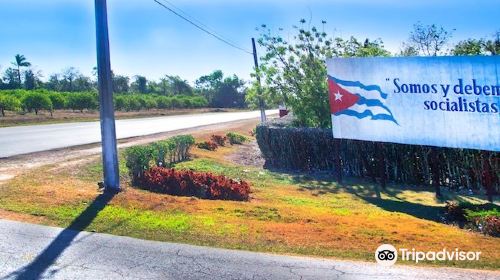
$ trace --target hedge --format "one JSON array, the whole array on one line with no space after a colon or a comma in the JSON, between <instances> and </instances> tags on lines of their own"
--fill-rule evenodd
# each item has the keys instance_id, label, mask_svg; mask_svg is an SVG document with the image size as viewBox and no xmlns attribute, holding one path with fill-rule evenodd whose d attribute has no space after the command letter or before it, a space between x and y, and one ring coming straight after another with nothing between
<instances>
[{"instance_id":1,"label":"hedge","mask_svg":"<svg viewBox=\"0 0 500 280\"><path fill-rule=\"evenodd\" d=\"M500 207L497 205L492 203L479 205L465 202L460 203L454 202L447 202L444 211L442 218L445 223L458 225L461 228L466 228L481 232L485 234L497 237L500 237Z\"/></svg>"},{"instance_id":2,"label":"hedge","mask_svg":"<svg viewBox=\"0 0 500 280\"><path fill-rule=\"evenodd\" d=\"M59 92L44 90L4 90L0 92L0 98L5 101L7 98L21 104L18 106L3 106L0 102L0 109L4 111L15 111L21 109L38 111L38 109L53 110L70 109L75 111L92 110L97 110L99 105L98 94L95 92ZM154 109L172 109L201 108L209 106L206 98L202 96L161 96L150 94L114 94L114 103L116 111L134 111ZM38 100L44 99L43 103L45 106L33 108L32 103L28 102L35 98ZM46 105L50 103L51 106Z\"/></svg>"},{"instance_id":3,"label":"hedge","mask_svg":"<svg viewBox=\"0 0 500 280\"><path fill-rule=\"evenodd\" d=\"M160 141L147 145L130 147L125 150L126 161L126 165L132 178L132 183L135 184L139 183L143 177L145 171L154 166L164 167L168 167L175 163L189 159L189 151L195 142L194 137L190 135L179 135L166 140Z\"/></svg>"},{"instance_id":4,"label":"hedge","mask_svg":"<svg viewBox=\"0 0 500 280\"><path fill-rule=\"evenodd\" d=\"M382 152L385 159L385 175L387 180L395 182L417 185L426 185L431 184L431 147L425 146L408 145L348 140L341 140L340 149L343 174L356 177L371 177L374 181L378 175L379 162L377 153ZM304 171L334 171L334 161L335 147L331 130L327 129L283 127L268 124L258 126L256 130L257 141L267 166L282 169ZM482 186L493 185L493 190L498 192L500 179L500 153L473 150L442 148L434 148L438 155L439 169L439 180L442 186L446 186L458 190L465 189L478 189Z\"/></svg>"},{"instance_id":5,"label":"hedge","mask_svg":"<svg viewBox=\"0 0 500 280\"><path fill-rule=\"evenodd\" d=\"M219 200L225 200L248 201L250 192L250 186L247 182L234 180L221 175L216 175L206 172L195 172L188 170L178 170L160 167L154 167L145 172L139 187L155 192L166 194L181 196L192 196L204 199Z\"/></svg>"},{"instance_id":6,"label":"hedge","mask_svg":"<svg viewBox=\"0 0 500 280\"><path fill-rule=\"evenodd\" d=\"M227 139L228 139L230 144L233 145L240 145L250 140L245 136L234 132L230 132L226 134Z\"/></svg>"}]
</instances>

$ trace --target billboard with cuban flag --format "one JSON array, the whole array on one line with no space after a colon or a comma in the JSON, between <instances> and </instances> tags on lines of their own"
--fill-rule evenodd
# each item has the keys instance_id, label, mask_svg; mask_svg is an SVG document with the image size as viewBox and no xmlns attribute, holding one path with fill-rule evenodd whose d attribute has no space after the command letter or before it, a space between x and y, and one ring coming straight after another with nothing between
<instances>
[{"instance_id":1,"label":"billboard with cuban flag","mask_svg":"<svg viewBox=\"0 0 500 280\"><path fill-rule=\"evenodd\" d=\"M410 57L388 58L332 58L327 61L329 94L334 138L433 146L500 151L500 56L451 57Z\"/></svg>"}]
</instances>

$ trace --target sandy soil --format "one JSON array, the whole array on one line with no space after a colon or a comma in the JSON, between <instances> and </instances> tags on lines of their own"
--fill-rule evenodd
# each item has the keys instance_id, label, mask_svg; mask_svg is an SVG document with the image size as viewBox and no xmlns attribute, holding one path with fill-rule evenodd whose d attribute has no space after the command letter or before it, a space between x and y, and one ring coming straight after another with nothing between
<instances>
[{"instance_id":1,"label":"sandy soil","mask_svg":"<svg viewBox=\"0 0 500 280\"><path fill-rule=\"evenodd\" d=\"M262 156L257 143L255 140L252 141L239 146L238 152L229 155L225 158L239 165L248 166L259 167L263 167L265 163L265 160Z\"/></svg>"}]
</instances>

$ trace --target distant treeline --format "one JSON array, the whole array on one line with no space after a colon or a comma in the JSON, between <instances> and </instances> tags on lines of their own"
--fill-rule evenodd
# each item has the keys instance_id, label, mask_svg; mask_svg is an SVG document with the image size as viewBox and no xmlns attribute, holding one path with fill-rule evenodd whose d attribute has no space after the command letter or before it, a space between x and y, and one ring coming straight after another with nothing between
<instances>
[{"instance_id":1,"label":"distant treeline","mask_svg":"<svg viewBox=\"0 0 500 280\"><path fill-rule=\"evenodd\" d=\"M2 116L5 116L5 111L14 111L33 112L37 115L40 110L45 110L52 113L55 110L67 109L76 111L95 110L99 108L98 94L95 92L59 92L44 90L5 90L0 92L0 109ZM174 109L197 108L208 107L208 100L202 96L188 96L184 95L174 96L164 96L153 94L116 94L114 97L115 109L121 111L134 111L156 109Z\"/></svg>"},{"instance_id":2,"label":"distant treeline","mask_svg":"<svg viewBox=\"0 0 500 280\"><path fill-rule=\"evenodd\" d=\"M236 75L226 76L219 69L209 74L199 77L193 86L187 81L177 76L167 75L157 81L148 79L140 75L129 77L112 73L112 81L113 91L117 96L115 104L118 110L136 110L152 108L187 108L208 107L241 108L247 107L246 96L248 89L245 82ZM92 77L84 75L72 66L59 73L53 74L46 80L42 80L43 74L39 71L35 71L24 55L16 54L12 63L12 67L7 68L0 77L0 91L10 90L2 95L11 94L20 101L21 108L31 97L25 100L19 96L29 96L23 90L32 91L33 96L41 94L51 99L53 109L66 106L89 108L93 106L91 102L87 102L91 96L97 92L97 79L94 68ZM8 106L4 105L2 109L20 107L11 97ZM49 107L49 102L42 97L34 98L45 106L40 106L45 109ZM55 99L66 99L67 101L64 106L58 106L62 103ZM77 106L74 104L75 98L85 102ZM61 93L61 97L54 95L54 93ZM4 98L3 103L7 103Z\"/></svg>"}]
</instances>

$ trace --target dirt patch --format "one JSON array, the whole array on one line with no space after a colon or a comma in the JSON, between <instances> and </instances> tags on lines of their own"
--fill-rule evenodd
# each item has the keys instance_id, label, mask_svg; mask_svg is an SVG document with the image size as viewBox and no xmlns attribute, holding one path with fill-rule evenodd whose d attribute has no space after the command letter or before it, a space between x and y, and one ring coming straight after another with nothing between
<instances>
[{"instance_id":1,"label":"dirt patch","mask_svg":"<svg viewBox=\"0 0 500 280\"><path fill-rule=\"evenodd\" d=\"M36 224L46 224L47 220L45 217L41 216L37 216L26 214L13 212L0 209L0 218L9 220L18 221Z\"/></svg>"},{"instance_id":2,"label":"dirt patch","mask_svg":"<svg viewBox=\"0 0 500 280\"><path fill-rule=\"evenodd\" d=\"M256 141L254 140L250 142L240 145L238 149L233 153L227 156L226 155L226 159L236 164L244 166L263 167L265 163L265 159L263 158L260 150Z\"/></svg>"}]
</instances>

